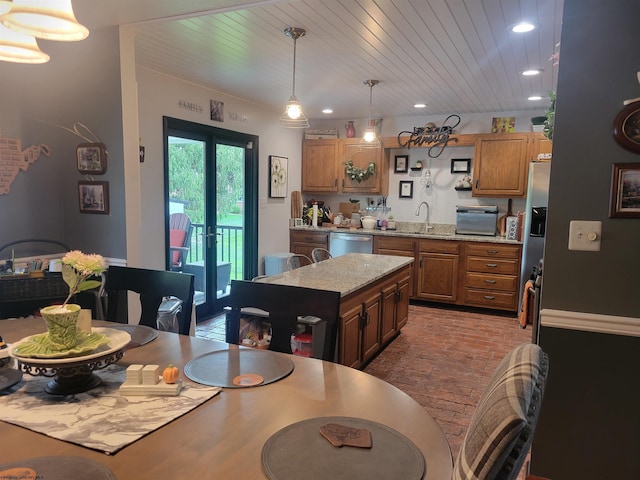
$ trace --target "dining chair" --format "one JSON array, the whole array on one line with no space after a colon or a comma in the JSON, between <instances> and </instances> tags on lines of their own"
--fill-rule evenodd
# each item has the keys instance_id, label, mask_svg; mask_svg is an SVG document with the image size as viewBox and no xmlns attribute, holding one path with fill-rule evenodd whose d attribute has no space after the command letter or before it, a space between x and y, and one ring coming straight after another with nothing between
<instances>
[{"instance_id":1,"label":"dining chair","mask_svg":"<svg viewBox=\"0 0 640 480\"><path fill-rule=\"evenodd\" d=\"M289 270L291 270L314 263L309 257L303 254L295 254L287 258L287 265Z\"/></svg>"},{"instance_id":2,"label":"dining chair","mask_svg":"<svg viewBox=\"0 0 640 480\"><path fill-rule=\"evenodd\" d=\"M326 249L319 247L313 249L311 253L313 262L318 262L332 258L332 256L330 252Z\"/></svg>"},{"instance_id":3,"label":"dining chair","mask_svg":"<svg viewBox=\"0 0 640 480\"><path fill-rule=\"evenodd\" d=\"M189 335L190 331L194 292L194 275L179 272L152 270L128 267L110 266L106 272L106 278L104 289L106 296L106 320L122 323L128 323L128 291L137 292L140 296L142 310L139 324L158 329L158 310L163 300L167 297L175 297L182 301L181 310L177 313L178 329L179 334Z\"/></svg>"},{"instance_id":4,"label":"dining chair","mask_svg":"<svg viewBox=\"0 0 640 480\"><path fill-rule=\"evenodd\" d=\"M169 246L171 258L171 270L176 271L181 271L186 262L186 258L190 248L192 229L193 229L190 217L183 213L174 213L170 215L169 226Z\"/></svg>"},{"instance_id":5,"label":"dining chair","mask_svg":"<svg viewBox=\"0 0 640 480\"><path fill-rule=\"evenodd\" d=\"M513 480L517 478L531 446L539 414L547 377L549 361L547 356L538 345L527 343L517 347L505 356L496 369L477 406L454 465L453 480Z\"/></svg>"},{"instance_id":6,"label":"dining chair","mask_svg":"<svg viewBox=\"0 0 640 480\"><path fill-rule=\"evenodd\" d=\"M331 361L335 359L340 303L340 292L313 289L302 287L259 282L232 280L227 304L230 309L226 317L226 343L237 344L239 341L240 317L242 308L251 307L268 312L272 335L268 350L291 354L291 337L295 330L299 318L307 316L322 318L323 327L318 329L317 334L322 338L313 342L320 342L315 357ZM317 335L315 329L313 335Z\"/></svg>"}]
</instances>

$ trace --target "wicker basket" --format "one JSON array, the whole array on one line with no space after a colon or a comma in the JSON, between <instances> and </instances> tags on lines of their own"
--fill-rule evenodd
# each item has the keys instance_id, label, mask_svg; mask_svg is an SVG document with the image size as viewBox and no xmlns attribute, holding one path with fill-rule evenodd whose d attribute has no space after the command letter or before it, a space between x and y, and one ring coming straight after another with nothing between
<instances>
[{"instance_id":1,"label":"wicker basket","mask_svg":"<svg viewBox=\"0 0 640 480\"><path fill-rule=\"evenodd\" d=\"M0 276L0 301L6 302L11 301L20 301L32 299L65 297L69 292L69 288L62 278L61 273L46 273L43 277L37 278L33 278L26 275L16 275Z\"/></svg>"}]
</instances>

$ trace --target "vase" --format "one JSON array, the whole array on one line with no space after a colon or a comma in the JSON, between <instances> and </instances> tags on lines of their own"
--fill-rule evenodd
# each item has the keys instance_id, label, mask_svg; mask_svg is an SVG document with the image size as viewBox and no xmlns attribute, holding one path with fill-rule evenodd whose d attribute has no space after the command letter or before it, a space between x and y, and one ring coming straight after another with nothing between
<instances>
[{"instance_id":1,"label":"vase","mask_svg":"<svg viewBox=\"0 0 640 480\"><path fill-rule=\"evenodd\" d=\"M53 350L62 351L73 348L77 342L77 325L79 314L81 309L80 305L71 304L65 305L53 305L40 309L40 313L45 320L49 338L50 346Z\"/></svg>"},{"instance_id":2,"label":"vase","mask_svg":"<svg viewBox=\"0 0 640 480\"><path fill-rule=\"evenodd\" d=\"M355 138L356 134L355 126L353 121L348 121L348 122L345 126L346 134L346 138Z\"/></svg>"}]
</instances>

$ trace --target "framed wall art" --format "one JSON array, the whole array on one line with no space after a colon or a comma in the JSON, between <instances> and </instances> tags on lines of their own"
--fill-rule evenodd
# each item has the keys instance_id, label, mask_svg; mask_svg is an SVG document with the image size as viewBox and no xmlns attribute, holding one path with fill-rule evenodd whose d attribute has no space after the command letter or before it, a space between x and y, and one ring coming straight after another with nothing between
<instances>
[{"instance_id":1,"label":"framed wall art","mask_svg":"<svg viewBox=\"0 0 640 480\"><path fill-rule=\"evenodd\" d=\"M618 163L613 165L612 173L610 208L610 218L640 218L640 163Z\"/></svg>"},{"instance_id":2,"label":"framed wall art","mask_svg":"<svg viewBox=\"0 0 640 480\"><path fill-rule=\"evenodd\" d=\"M272 198L285 198L287 195L288 159L287 157L273 156L272 154L269 158L269 196Z\"/></svg>"},{"instance_id":3,"label":"framed wall art","mask_svg":"<svg viewBox=\"0 0 640 480\"><path fill-rule=\"evenodd\" d=\"M451 173L470 173L470 167L471 159L451 159Z\"/></svg>"},{"instance_id":4,"label":"framed wall art","mask_svg":"<svg viewBox=\"0 0 640 480\"><path fill-rule=\"evenodd\" d=\"M76 150L77 156L77 168L80 173L87 174L104 174L107 169L107 159L106 146L102 143L84 143L78 145Z\"/></svg>"},{"instance_id":5,"label":"framed wall art","mask_svg":"<svg viewBox=\"0 0 640 480\"><path fill-rule=\"evenodd\" d=\"M413 181L400 181L399 184L399 198L412 198L413 196Z\"/></svg>"},{"instance_id":6,"label":"framed wall art","mask_svg":"<svg viewBox=\"0 0 640 480\"><path fill-rule=\"evenodd\" d=\"M625 106L618 114L614 120L613 125L613 135L616 142L624 148L635 153L640 153L640 101L635 101Z\"/></svg>"},{"instance_id":7,"label":"framed wall art","mask_svg":"<svg viewBox=\"0 0 640 480\"><path fill-rule=\"evenodd\" d=\"M408 171L409 156L407 155L396 155L395 158L394 169L394 173L407 173Z\"/></svg>"},{"instance_id":8,"label":"framed wall art","mask_svg":"<svg viewBox=\"0 0 640 480\"><path fill-rule=\"evenodd\" d=\"M80 213L109 214L109 184L105 181L79 181L78 184Z\"/></svg>"}]
</instances>

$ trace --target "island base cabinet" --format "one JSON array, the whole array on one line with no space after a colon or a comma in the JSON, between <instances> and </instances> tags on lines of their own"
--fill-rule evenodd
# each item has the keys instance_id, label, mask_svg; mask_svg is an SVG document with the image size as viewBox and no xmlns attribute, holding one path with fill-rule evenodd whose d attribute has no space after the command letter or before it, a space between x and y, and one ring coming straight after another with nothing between
<instances>
[{"instance_id":1,"label":"island base cabinet","mask_svg":"<svg viewBox=\"0 0 640 480\"><path fill-rule=\"evenodd\" d=\"M339 336L339 363L355 368L360 368L380 351L387 343L393 339L408 320L409 294L409 288L411 277L411 267L407 265L389 277L381 280L367 287L365 291L344 298L341 304L341 326Z\"/></svg>"}]
</instances>

